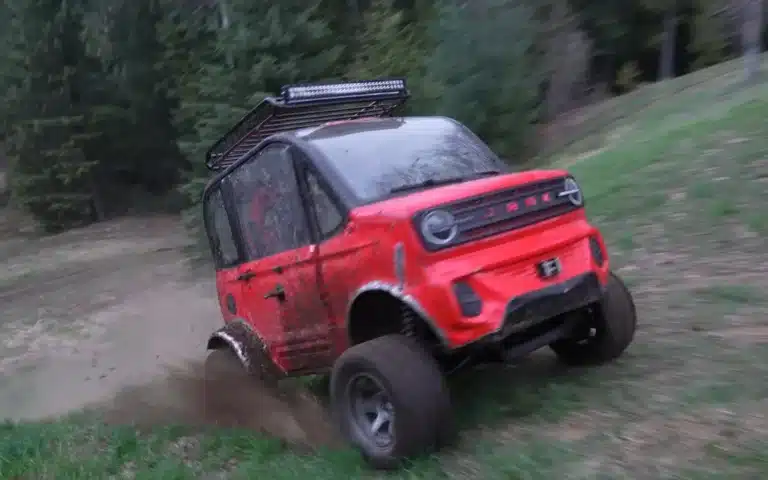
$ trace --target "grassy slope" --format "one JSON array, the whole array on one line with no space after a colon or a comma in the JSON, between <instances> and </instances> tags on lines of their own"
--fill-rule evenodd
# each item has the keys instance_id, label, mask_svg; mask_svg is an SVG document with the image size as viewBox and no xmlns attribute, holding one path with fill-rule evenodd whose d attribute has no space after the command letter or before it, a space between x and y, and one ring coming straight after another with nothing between
<instances>
[{"instance_id":1,"label":"grassy slope","mask_svg":"<svg viewBox=\"0 0 768 480\"><path fill-rule=\"evenodd\" d=\"M716 478L716 472L735 478L757 478L768 472L768 418L768 387L763 380L768 372L768 340L765 261L767 251L768 219L762 212L768 184L768 83L744 89L709 71L702 74L715 78L638 112L632 98L614 100L605 112L619 122L620 140L604 131L573 146L564 160L586 188L589 212L608 237L616 266L635 292L642 324L636 343L621 361L599 369L565 371L547 353L535 356L517 368L489 369L456 379L456 404L466 430L456 450L419 461L393 478L673 478ZM119 476L162 479L197 478L210 472L212 477L272 479L374 477L351 451L323 451L310 456L293 452L277 442L237 431L200 432L179 426L140 433L129 427L104 427L78 418L51 424L29 424L0 426L0 478L59 479ZM574 154L597 148L601 151L574 164Z\"/></svg>"}]
</instances>

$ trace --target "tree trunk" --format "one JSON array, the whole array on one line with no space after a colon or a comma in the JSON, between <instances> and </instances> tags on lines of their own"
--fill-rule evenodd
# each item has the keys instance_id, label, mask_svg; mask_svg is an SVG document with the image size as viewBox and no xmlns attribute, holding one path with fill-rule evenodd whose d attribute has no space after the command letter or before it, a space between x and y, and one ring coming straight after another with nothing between
<instances>
[{"instance_id":1,"label":"tree trunk","mask_svg":"<svg viewBox=\"0 0 768 480\"><path fill-rule=\"evenodd\" d=\"M762 0L743 0L742 9L743 18L742 29L742 42L744 65L745 80L749 82L755 79L760 69L760 59L763 19Z\"/></svg>"},{"instance_id":2,"label":"tree trunk","mask_svg":"<svg viewBox=\"0 0 768 480\"><path fill-rule=\"evenodd\" d=\"M567 1L563 0L554 0L550 12L545 31L547 36L547 48L546 57L549 79L545 102L546 113L547 119L552 119L563 111L568 99L569 72L563 71L562 67L567 48L566 43L569 12Z\"/></svg>"},{"instance_id":3,"label":"tree trunk","mask_svg":"<svg viewBox=\"0 0 768 480\"><path fill-rule=\"evenodd\" d=\"M105 220L107 216L100 183L95 173L90 175L91 199L91 217L94 222L101 222Z\"/></svg>"},{"instance_id":4,"label":"tree trunk","mask_svg":"<svg viewBox=\"0 0 768 480\"><path fill-rule=\"evenodd\" d=\"M665 80L673 77L674 73L677 27L678 19L676 2L672 0L668 8L664 13L663 30L663 38L661 47L658 80Z\"/></svg>"},{"instance_id":5,"label":"tree trunk","mask_svg":"<svg viewBox=\"0 0 768 480\"><path fill-rule=\"evenodd\" d=\"M231 23L230 12L227 4L227 0L218 0L219 11L220 15L220 26L222 30L229 30ZM231 49L227 49L227 51L225 54L227 64L230 68L234 67L234 61Z\"/></svg>"}]
</instances>

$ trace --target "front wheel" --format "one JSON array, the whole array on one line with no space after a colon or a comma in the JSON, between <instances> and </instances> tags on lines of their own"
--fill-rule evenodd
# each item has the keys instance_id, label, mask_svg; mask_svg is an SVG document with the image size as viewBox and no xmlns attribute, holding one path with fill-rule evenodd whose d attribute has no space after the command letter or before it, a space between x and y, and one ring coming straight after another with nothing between
<instances>
[{"instance_id":1,"label":"front wheel","mask_svg":"<svg viewBox=\"0 0 768 480\"><path fill-rule=\"evenodd\" d=\"M623 353L633 340L637 322L635 306L631 294L621 279L611 271L606 290L601 301L586 314L584 322L579 330L579 335L561 340L549 345L563 363L576 366L602 364L616 359Z\"/></svg>"},{"instance_id":2,"label":"front wheel","mask_svg":"<svg viewBox=\"0 0 768 480\"><path fill-rule=\"evenodd\" d=\"M398 467L404 459L428 452L440 444L447 426L452 424L450 398L443 376L435 359L413 339L400 335L387 335L352 347L337 360L331 378L331 403L335 417L344 436L359 449L367 461L375 468L386 469Z\"/></svg>"}]
</instances>

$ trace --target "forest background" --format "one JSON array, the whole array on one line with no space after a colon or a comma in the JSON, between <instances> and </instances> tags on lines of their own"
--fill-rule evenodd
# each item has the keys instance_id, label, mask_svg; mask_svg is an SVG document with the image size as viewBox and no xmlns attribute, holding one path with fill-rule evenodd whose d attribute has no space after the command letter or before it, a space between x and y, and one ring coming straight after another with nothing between
<instances>
[{"instance_id":1,"label":"forest background","mask_svg":"<svg viewBox=\"0 0 768 480\"><path fill-rule=\"evenodd\" d=\"M0 5L0 44L6 53L0 60L0 176L8 188L0 190L0 207L7 202L30 213L44 231L55 232L131 213L155 211L185 212L192 230L199 230L197 201L209 173L204 166L204 150L266 95L273 94L285 83L406 76L413 95L408 113L445 114L464 122L512 163L526 165L576 139L569 130L583 107L632 90L648 83L681 75L743 55L745 81L753 81L759 71L757 57L768 36L762 27L768 14L760 0L476 0L280 0L7 0Z\"/></svg>"}]
</instances>

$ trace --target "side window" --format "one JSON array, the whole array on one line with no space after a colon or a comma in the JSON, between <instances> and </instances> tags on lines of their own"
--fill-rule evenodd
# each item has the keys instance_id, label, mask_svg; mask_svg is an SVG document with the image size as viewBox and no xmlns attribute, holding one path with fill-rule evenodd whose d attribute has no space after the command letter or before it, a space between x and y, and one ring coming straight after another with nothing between
<instances>
[{"instance_id":1,"label":"side window","mask_svg":"<svg viewBox=\"0 0 768 480\"><path fill-rule=\"evenodd\" d=\"M307 172L307 182L311 203L314 209L321 235L321 239L326 238L334 233L341 225L344 219L341 213L329 196L325 189L322 188L316 176L310 172Z\"/></svg>"},{"instance_id":2,"label":"side window","mask_svg":"<svg viewBox=\"0 0 768 480\"><path fill-rule=\"evenodd\" d=\"M235 265L239 260L230 221L226 211L221 190L217 189L208 197L206 208L206 220L209 238L215 263L220 267L226 267Z\"/></svg>"},{"instance_id":3,"label":"side window","mask_svg":"<svg viewBox=\"0 0 768 480\"><path fill-rule=\"evenodd\" d=\"M295 249L310 244L310 236L294 170L292 159L285 145L272 145L267 147L241 166L229 176L249 257L255 259L267 257L281 252Z\"/></svg>"}]
</instances>

